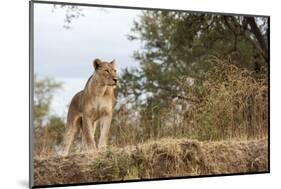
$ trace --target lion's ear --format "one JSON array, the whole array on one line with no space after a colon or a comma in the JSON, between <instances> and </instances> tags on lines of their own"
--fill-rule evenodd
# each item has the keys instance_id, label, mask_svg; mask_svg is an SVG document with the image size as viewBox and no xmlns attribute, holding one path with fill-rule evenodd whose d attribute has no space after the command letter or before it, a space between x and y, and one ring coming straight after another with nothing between
<instances>
[{"instance_id":1,"label":"lion's ear","mask_svg":"<svg viewBox=\"0 0 281 189\"><path fill-rule=\"evenodd\" d=\"M116 61L114 58L110 63L115 67Z\"/></svg>"},{"instance_id":2,"label":"lion's ear","mask_svg":"<svg viewBox=\"0 0 281 189\"><path fill-rule=\"evenodd\" d=\"M99 59L95 59L93 62L93 66L95 69L96 71L98 68L101 64L101 60Z\"/></svg>"}]
</instances>

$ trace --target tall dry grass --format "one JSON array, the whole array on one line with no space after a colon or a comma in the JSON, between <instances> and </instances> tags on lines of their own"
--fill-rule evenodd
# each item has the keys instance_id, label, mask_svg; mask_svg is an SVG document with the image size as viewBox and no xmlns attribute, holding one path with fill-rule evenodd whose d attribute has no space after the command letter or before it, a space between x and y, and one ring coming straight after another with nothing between
<instances>
[{"instance_id":1,"label":"tall dry grass","mask_svg":"<svg viewBox=\"0 0 281 189\"><path fill-rule=\"evenodd\" d=\"M254 139L267 137L268 129L268 89L267 76L261 74L257 77L256 73L247 70L226 61L213 56L206 59L206 64L210 64L213 68L204 74L204 79L199 81L194 80L194 84L190 84L185 77L175 80L181 88L182 93L181 97L174 98L167 102L166 106L161 107L153 106L148 106L144 109L126 109L126 105L115 112L113 124L111 130L110 139L112 145L123 146L130 144L136 144L151 140L157 140L164 137L183 138L181 137L203 140L249 139Z\"/></svg>"},{"instance_id":2,"label":"tall dry grass","mask_svg":"<svg viewBox=\"0 0 281 189\"><path fill-rule=\"evenodd\" d=\"M215 57L212 57L207 61L211 64L213 64L214 68L206 74L206 79L200 88L196 87L190 90L186 86L187 92L192 98L197 98L197 102L192 105L190 110L188 111L189 125L194 130L193 134L199 139L216 140L232 138L259 138L267 136L268 124L268 99L267 92L268 88L266 75L262 75L258 78L254 77L254 73L242 68L238 68L236 65L228 63Z\"/></svg>"}]
</instances>

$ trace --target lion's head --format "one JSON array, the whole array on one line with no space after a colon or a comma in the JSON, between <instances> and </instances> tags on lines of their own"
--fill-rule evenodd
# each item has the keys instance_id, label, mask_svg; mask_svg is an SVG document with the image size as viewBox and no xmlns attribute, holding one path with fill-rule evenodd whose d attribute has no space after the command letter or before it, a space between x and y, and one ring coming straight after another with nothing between
<instances>
[{"instance_id":1,"label":"lion's head","mask_svg":"<svg viewBox=\"0 0 281 189\"><path fill-rule=\"evenodd\" d=\"M117 79L115 65L115 60L110 61L112 62L101 61L100 59L96 59L93 61L93 65L95 69L96 74L95 74L97 78L99 83L102 85L115 86L117 83Z\"/></svg>"}]
</instances>

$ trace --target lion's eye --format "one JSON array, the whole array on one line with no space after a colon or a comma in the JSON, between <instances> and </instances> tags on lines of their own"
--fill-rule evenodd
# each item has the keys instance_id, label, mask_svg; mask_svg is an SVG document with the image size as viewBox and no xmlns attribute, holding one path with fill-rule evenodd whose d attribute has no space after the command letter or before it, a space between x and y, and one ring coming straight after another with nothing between
<instances>
[{"instance_id":1,"label":"lion's eye","mask_svg":"<svg viewBox=\"0 0 281 189\"><path fill-rule=\"evenodd\" d=\"M110 73L109 70L104 70L108 73Z\"/></svg>"}]
</instances>

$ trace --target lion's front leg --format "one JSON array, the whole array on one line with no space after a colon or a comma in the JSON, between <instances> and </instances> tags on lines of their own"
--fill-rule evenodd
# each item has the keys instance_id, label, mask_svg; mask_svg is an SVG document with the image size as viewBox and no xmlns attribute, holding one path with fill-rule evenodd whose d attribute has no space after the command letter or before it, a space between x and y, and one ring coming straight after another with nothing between
<instances>
[{"instance_id":1,"label":"lion's front leg","mask_svg":"<svg viewBox=\"0 0 281 189\"><path fill-rule=\"evenodd\" d=\"M83 116L82 121L82 144L83 150L96 150L96 146L93 133L93 125L91 120L90 117L86 116Z\"/></svg>"},{"instance_id":2,"label":"lion's front leg","mask_svg":"<svg viewBox=\"0 0 281 189\"><path fill-rule=\"evenodd\" d=\"M111 113L110 115L103 117L100 119L101 132L99 141L99 145L98 148L103 148L107 146L108 142L109 130L111 125L112 115Z\"/></svg>"}]
</instances>

